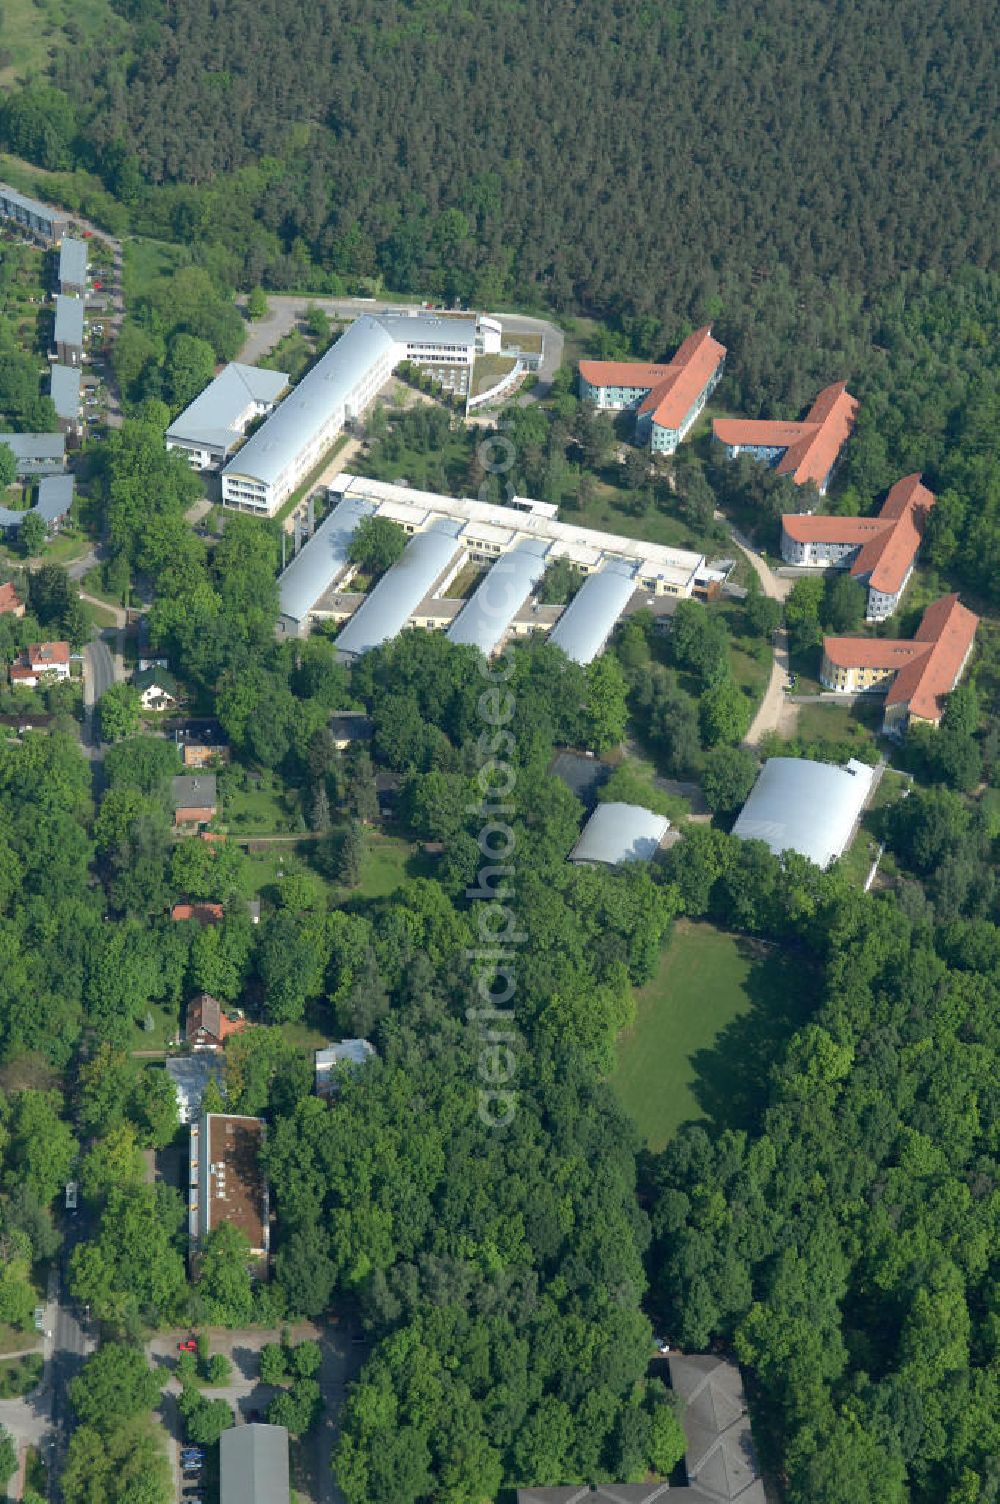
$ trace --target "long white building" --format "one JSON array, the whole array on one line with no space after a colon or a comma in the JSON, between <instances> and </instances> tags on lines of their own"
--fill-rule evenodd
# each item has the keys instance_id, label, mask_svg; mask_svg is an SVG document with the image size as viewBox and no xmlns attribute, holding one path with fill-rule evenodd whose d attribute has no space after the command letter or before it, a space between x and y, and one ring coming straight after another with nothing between
<instances>
[{"instance_id":1,"label":"long white building","mask_svg":"<svg viewBox=\"0 0 1000 1504\"><path fill-rule=\"evenodd\" d=\"M455 642L472 643L489 655L509 636L556 627L555 641L571 659L586 664L601 651L619 618L635 599L647 605L709 592L720 578L700 554L561 522L553 505L518 497L508 506L446 496L341 473L330 488L333 510L278 579L284 631L296 635L308 633L312 620L347 622L336 643L344 659L354 658L412 626L445 630ZM362 517L377 516L396 522L410 538L404 553L366 597L351 590L356 567L350 560L351 538ZM542 604L534 597L544 571L559 559L572 563L587 579L568 609ZM448 588L466 563L492 566L469 600L448 595Z\"/></svg>"},{"instance_id":2,"label":"long white building","mask_svg":"<svg viewBox=\"0 0 1000 1504\"><path fill-rule=\"evenodd\" d=\"M353 323L227 464L222 473L222 503L271 517L315 467L346 425L361 415L398 366L407 360L422 366L472 367L476 355L476 319L452 318L419 312L363 315Z\"/></svg>"}]
</instances>

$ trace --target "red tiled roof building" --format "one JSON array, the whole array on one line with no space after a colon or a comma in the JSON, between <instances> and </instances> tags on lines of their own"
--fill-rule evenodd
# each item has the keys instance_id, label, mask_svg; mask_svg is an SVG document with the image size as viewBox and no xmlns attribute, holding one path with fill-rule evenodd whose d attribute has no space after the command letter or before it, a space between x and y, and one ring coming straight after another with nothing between
<instances>
[{"instance_id":1,"label":"red tiled roof building","mask_svg":"<svg viewBox=\"0 0 1000 1504\"><path fill-rule=\"evenodd\" d=\"M609 361L580 361L580 396L602 410L634 410L636 414L636 440L657 453L672 454L697 418L723 372L727 349L712 338L710 326L704 326L684 339L670 362L662 364Z\"/></svg>"},{"instance_id":2,"label":"red tiled roof building","mask_svg":"<svg viewBox=\"0 0 1000 1504\"><path fill-rule=\"evenodd\" d=\"M893 613L910 578L922 540L926 519L937 498L923 483L918 472L895 482L878 516L864 517L806 514L789 514L782 517L782 557L787 563L817 567L844 567L868 589L867 620L882 621Z\"/></svg>"},{"instance_id":3,"label":"red tiled roof building","mask_svg":"<svg viewBox=\"0 0 1000 1504\"><path fill-rule=\"evenodd\" d=\"M745 454L773 465L779 474L788 475L798 484L813 483L821 494L825 494L834 466L853 428L859 402L846 390L846 383L836 383L821 391L804 420L797 422L764 420L718 419L713 422L714 437L724 445L730 458Z\"/></svg>"},{"instance_id":4,"label":"red tiled roof building","mask_svg":"<svg viewBox=\"0 0 1000 1504\"><path fill-rule=\"evenodd\" d=\"M820 677L826 688L846 693L886 691L883 733L902 736L913 721L939 725L947 696L956 687L971 655L979 618L961 604L956 593L934 601L926 610L914 638L908 641L863 637L825 637Z\"/></svg>"}]
</instances>

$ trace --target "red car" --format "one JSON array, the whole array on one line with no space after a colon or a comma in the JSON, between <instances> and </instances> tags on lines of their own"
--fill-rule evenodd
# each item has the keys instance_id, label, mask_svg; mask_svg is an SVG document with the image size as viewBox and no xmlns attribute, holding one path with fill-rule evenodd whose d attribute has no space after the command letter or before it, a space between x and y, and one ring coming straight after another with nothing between
<instances>
[{"instance_id":1,"label":"red car","mask_svg":"<svg viewBox=\"0 0 1000 1504\"><path fill-rule=\"evenodd\" d=\"M101 290L103 285L101 281L93 281L93 288L96 290Z\"/></svg>"},{"instance_id":2,"label":"red car","mask_svg":"<svg viewBox=\"0 0 1000 1504\"><path fill-rule=\"evenodd\" d=\"M192 1338L178 1342L177 1347L178 1351L183 1352L196 1352L198 1347L197 1341Z\"/></svg>"}]
</instances>

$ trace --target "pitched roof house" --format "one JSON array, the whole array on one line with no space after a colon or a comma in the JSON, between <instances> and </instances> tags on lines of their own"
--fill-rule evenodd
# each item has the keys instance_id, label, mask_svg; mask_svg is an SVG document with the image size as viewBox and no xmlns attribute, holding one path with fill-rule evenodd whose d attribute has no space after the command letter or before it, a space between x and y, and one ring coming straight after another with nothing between
<instances>
[{"instance_id":1,"label":"pitched roof house","mask_svg":"<svg viewBox=\"0 0 1000 1504\"><path fill-rule=\"evenodd\" d=\"M173 777L171 787L175 826L206 824L216 817L217 811L217 787L215 774L200 773L196 775L177 775Z\"/></svg>"},{"instance_id":2,"label":"pitched roof house","mask_svg":"<svg viewBox=\"0 0 1000 1504\"><path fill-rule=\"evenodd\" d=\"M671 1388L685 1402L681 1420L686 1438L685 1466L688 1480L687 1497L725 1504L767 1504L755 1454L741 1374L736 1363L716 1355L673 1355L669 1359Z\"/></svg>"},{"instance_id":3,"label":"pitched roof house","mask_svg":"<svg viewBox=\"0 0 1000 1504\"><path fill-rule=\"evenodd\" d=\"M177 681L169 671L161 667L152 666L133 675L133 685L139 692L143 709L157 709L168 708L175 705L180 695L180 691Z\"/></svg>"},{"instance_id":4,"label":"pitched roof house","mask_svg":"<svg viewBox=\"0 0 1000 1504\"><path fill-rule=\"evenodd\" d=\"M825 637L820 677L826 688L845 693L886 691L883 733L901 736L913 720L939 725L947 695L955 688L971 655L979 617L960 604L958 594L950 594L928 606L913 640L858 637Z\"/></svg>"},{"instance_id":5,"label":"pitched roof house","mask_svg":"<svg viewBox=\"0 0 1000 1504\"><path fill-rule=\"evenodd\" d=\"M70 677L70 644L64 641L31 644L23 649L17 661L9 670L12 685L18 684L31 688L35 687L43 676L50 675L55 678L64 679Z\"/></svg>"},{"instance_id":6,"label":"pitched roof house","mask_svg":"<svg viewBox=\"0 0 1000 1504\"><path fill-rule=\"evenodd\" d=\"M187 1006L185 1033L187 1041L193 1048L218 1049L230 1035L241 1032L247 1027L246 1019L239 1015L228 1016L219 1000L206 993L198 994Z\"/></svg>"},{"instance_id":7,"label":"pitched roof house","mask_svg":"<svg viewBox=\"0 0 1000 1504\"><path fill-rule=\"evenodd\" d=\"M791 513L782 517L782 555L787 563L819 567L844 566L868 589L867 620L883 620L893 613L910 578L922 540L927 517L937 498L922 482L920 473L914 473L894 483L878 516L856 517Z\"/></svg>"},{"instance_id":8,"label":"pitched roof house","mask_svg":"<svg viewBox=\"0 0 1000 1504\"><path fill-rule=\"evenodd\" d=\"M697 417L722 374L727 350L711 336L711 327L706 325L688 336L678 348L670 362L662 364L610 361L583 361L579 364L581 395L599 408L613 410L636 409L636 437L648 442L651 450L672 454Z\"/></svg>"},{"instance_id":9,"label":"pitched roof house","mask_svg":"<svg viewBox=\"0 0 1000 1504\"><path fill-rule=\"evenodd\" d=\"M20 599L13 584L8 582L0 585L0 615L10 614L18 618L24 617L25 612L25 605Z\"/></svg>"},{"instance_id":10,"label":"pitched roof house","mask_svg":"<svg viewBox=\"0 0 1000 1504\"><path fill-rule=\"evenodd\" d=\"M220 903L197 901L192 903L180 902L174 905L171 911L171 920L175 922L196 920L202 927L218 923L224 918L224 908Z\"/></svg>"},{"instance_id":11,"label":"pitched roof house","mask_svg":"<svg viewBox=\"0 0 1000 1504\"><path fill-rule=\"evenodd\" d=\"M744 452L773 464L778 474L790 476L797 484L812 483L824 494L837 459L852 431L859 403L847 390L845 382L828 386L818 395L804 420L797 422L764 420L716 419L713 424L714 437L724 445L731 459Z\"/></svg>"}]
</instances>

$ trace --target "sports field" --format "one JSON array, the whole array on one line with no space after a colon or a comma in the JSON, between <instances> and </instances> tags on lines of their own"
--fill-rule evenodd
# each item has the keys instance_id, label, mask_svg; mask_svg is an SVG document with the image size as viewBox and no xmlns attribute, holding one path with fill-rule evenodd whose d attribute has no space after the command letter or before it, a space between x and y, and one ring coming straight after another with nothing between
<instances>
[{"instance_id":1,"label":"sports field","mask_svg":"<svg viewBox=\"0 0 1000 1504\"><path fill-rule=\"evenodd\" d=\"M683 1122L707 1116L730 1127L747 1126L763 1106L765 1081L757 1062L766 1058L765 1041L792 1031L808 1009L810 990L798 957L794 965L779 949L721 931L708 924L679 922L652 981L637 993L636 1027L620 1042L612 1086L650 1148L658 1152Z\"/></svg>"}]
</instances>

